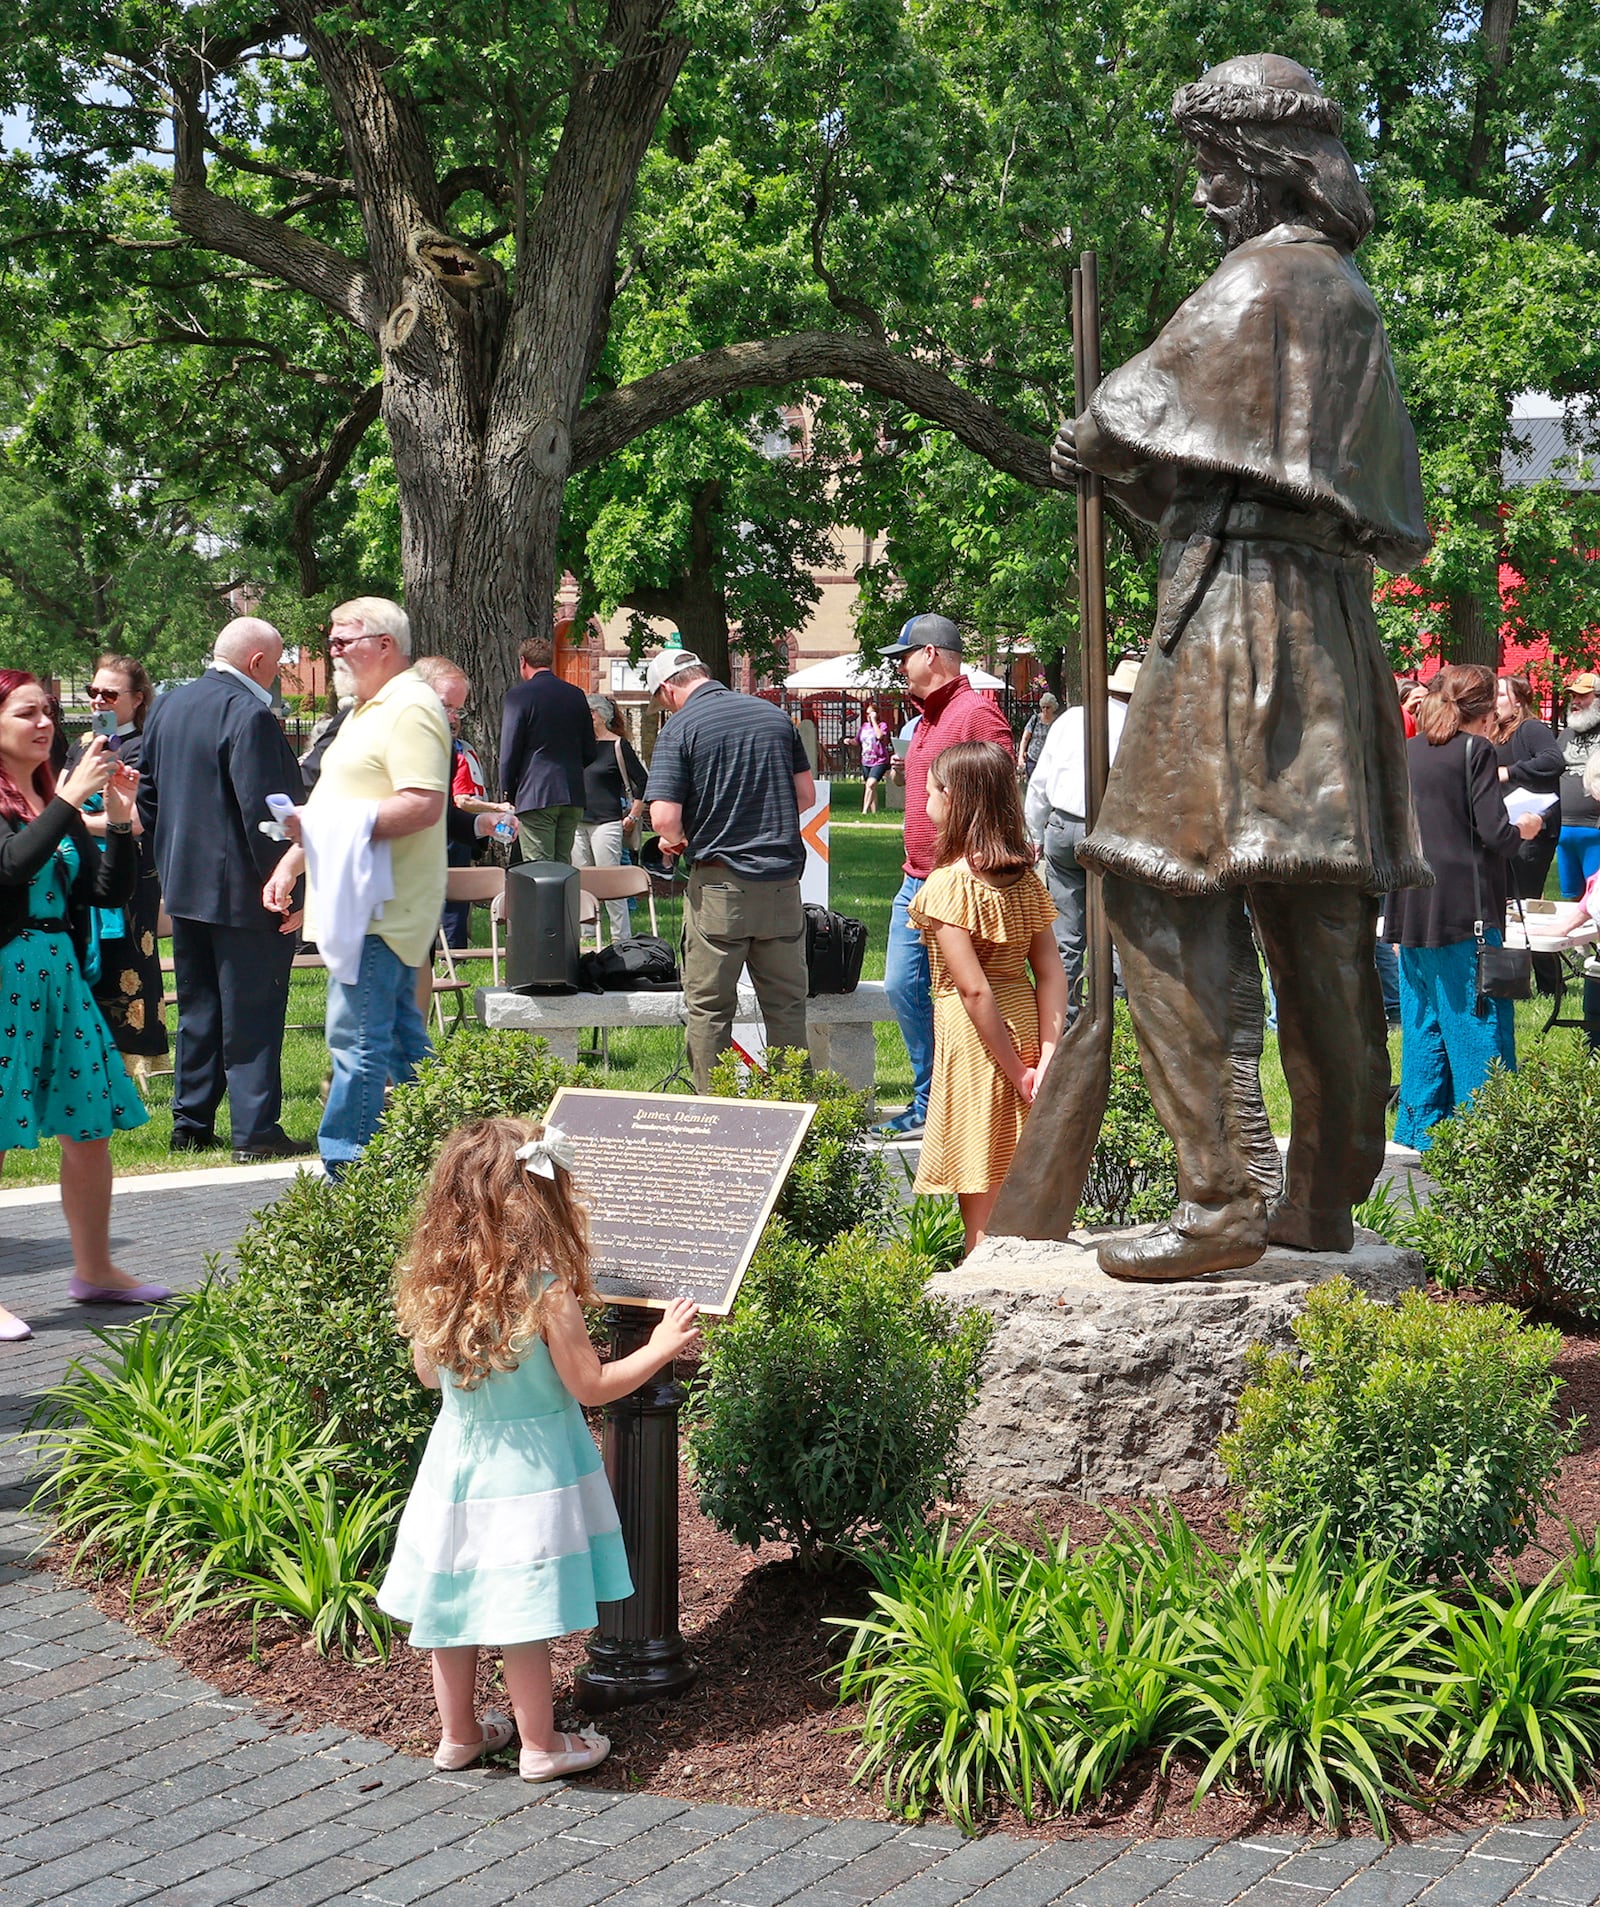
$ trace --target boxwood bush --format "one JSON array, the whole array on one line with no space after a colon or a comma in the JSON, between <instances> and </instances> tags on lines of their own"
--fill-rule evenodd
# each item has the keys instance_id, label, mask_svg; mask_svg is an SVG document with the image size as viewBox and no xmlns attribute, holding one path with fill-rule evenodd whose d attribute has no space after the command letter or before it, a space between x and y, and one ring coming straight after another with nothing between
<instances>
[{"instance_id":1,"label":"boxwood bush","mask_svg":"<svg viewBox=\"0 0 1600 1907\"><path fill-rule=\"evenodd\" d=\"M975 1396L977 1369L992 1326L983 1312L959 1312L923 1293L929 1263L906 1247L863 1227L832 1240L821 1250L778 1229L770 1232L744 1282L735 1311L708 1333L686 1441L688 1463L704 1514L742 1544L789 1543L808 1565L822 1563L864 1530L892 1527L925 1511L948 1479L960 1426Z\"/></svg>"},{"instance_id":2,"label":"boxwood bush","mask_svg":"<svg viewBox=\"0 0 1600 1907\"><path fill-rule=\"evenodd\" d=\"M1551 1371L1562 1344L1554 1327L1528 1328L1511 1308L1496 1304L1437 1303L1413 1290L1396 1307L1376 1303L1338 1276L1312 1290L1294 1328L1299 1357L1252 1347L1237 1429L1223 1439L1220 1454L1233 1483L1244 1492L1245 1526L1273 1542L1285 1541L1325 1520L1332 1542L1396 1558L1405 1569L1422 1577L1482 1576L1497 1551L1518 1555L1532 1538L1539 1509L1547 1503L1562 1459L1576 1446L1577 1425L1561 1421L1555 1405L1560 1383Z\"/></svg>"},{"instance_id":3,"label":"boxwood bush","mask_svg":"<svg viewBox=\"0 0 1600 1907\"><path fill-rule=\"evenodd\" d=\"M1512 1073L1496 1067L1465 1109L1435 1128L1425 1167L1437 1190L1407 1221L1407 1241L1422 1251L1439 1283L1447 1289L1470 1285L1525 1307L1600 1321L1600 1067L1579 1043L1545 1041L1535 1046Z\"/></svg>"}]
</instances>

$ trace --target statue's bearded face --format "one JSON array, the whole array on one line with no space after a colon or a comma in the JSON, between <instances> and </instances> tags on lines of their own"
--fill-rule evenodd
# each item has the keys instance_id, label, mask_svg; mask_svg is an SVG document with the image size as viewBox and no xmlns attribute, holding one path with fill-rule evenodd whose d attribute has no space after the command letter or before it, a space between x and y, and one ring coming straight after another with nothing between
<instances>
[{"instance_id":1,"label":"statue's bearded face","mask_svg":"<svg viewBox=\"0 0 1600 1907\"><path fill-rule=\"evenodd\" d=\"M1277 209L1260 182L1244 169L1236 159L1203 142L1197 146L1198 180L1192 200L1220 229L1228 251L1278 223Z\"/></svg>"}]
</instances>

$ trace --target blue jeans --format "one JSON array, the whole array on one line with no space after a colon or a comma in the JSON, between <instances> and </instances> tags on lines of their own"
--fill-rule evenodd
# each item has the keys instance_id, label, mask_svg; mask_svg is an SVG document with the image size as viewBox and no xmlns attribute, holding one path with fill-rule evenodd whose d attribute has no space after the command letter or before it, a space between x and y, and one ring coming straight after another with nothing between
<instances>
[{"instance_id":1,"label":"blue jeans","mask_svg":"<svg viewBox=\"0 0 1600 1907\"><path fill-rule=\"evenodd\" d=\"M919 1118L926 1118L934 1061L933 1013L929 959L920 933L910 925L906 911L925 883L920 878L906 875L893 903L886 950L885 991L896 1016L910 1058L913 1078L913 1108Z\"/></svg>"},{"instance_id":2,"label":"blue jeans","mask_svg":"<svg viewBox=\"0 0 1600 1907\"><path fill-rule=\"evenodd\" d=\"M1495 1059L1515 1070L1514 1003L1506 999L1485 1000L1486 1014L1477 1014L1475 943L1470 940L1436 948L1400 948L1402 1043L1400 1099L1394 1136L1396 1143L1425 1151L1432 1145L1432 1127L1455 1112L1484 1082ZM1485 930L1485 941L1499 946L1502 937L1497 930Z\"/></svg>"},{"instance_id":3,"label":"blue jeans","mask_svg":"<svg viewBox=\"0 0 1600 1907\"><path fill-rule=\"evenodd\" d=\"M1573 900L1580 898L1587 882L1600 868L1600 829L1563 824L1557 846L1557 863L1562 899Z\"/></svg>"},{"instance_id":4,"label":"blue jeans","mask_svg":"<svg viewBox=\"0 0 1600 1907\"><path fill-rule=\"evenodd\" d=\"M359 973L354 984L346 985L329 978L325 1033L334 1074L318 1135L321 1158L334 1172L358 1158L380 1122L387 1082L406 1083L414 1077L418 1064L434 1050L416 1002L418 968L405 965L380 936L369 932L364 942Z\"/></svg>"}]
</instances>

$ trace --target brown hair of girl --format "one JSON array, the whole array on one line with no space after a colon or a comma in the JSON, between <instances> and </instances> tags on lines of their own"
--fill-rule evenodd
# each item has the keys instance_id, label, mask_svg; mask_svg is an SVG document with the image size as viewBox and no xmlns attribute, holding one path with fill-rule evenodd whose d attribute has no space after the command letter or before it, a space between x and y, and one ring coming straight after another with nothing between
<instances>
[{"instance_id":1,"label":"brown hair of girl","mask_svg":"<svg viewBox=\"0 0 1600 1907\"><path fill-rule=\"evenodd\" d=\"M993 742L968 742L951 745L935 758L928 772L929 783L946 796L946 813L938 832L934 865L942 866L964 859L972 872L988 876L1017 875L1032 867L1034 858L1028 843L1013 757Z\"/></svg>"},{"instance_id":2,"label":"brown hair of girl","mask_svg":"<svg viewBox=\"0 0 1600 1907\"><path fill-rule=\"evenodd\" d=\"M1468 724L1494 717L1496 698L1496 678L1493 671L1483 665L1446 665L1433 680L1426 696L1414 712L1419 731L1431 745L1440 745L1449 741Z\"/></svg>"},{"instance_id":3,"label":"brown hair of girl","mask_svg":"<svg viewBox=\"0 0 1600 1907\"><path fill-rule=\"evenodd\" d=\"M395 1307L402 1331L434 1369L450 1371L462 1388L472 1389L493 1371L512 1371L541 1329L540 1281L545 1277L563 1284L581 1301L595 1297L588 1265L587 1219L565 1170L558 1165L551 1180L529 1172L516 1150L543 1135L543 1124L530 1119L482 1118L460 1127L446 1139L431 1174L395 1283Z\"/></svg>"}]
</instances>

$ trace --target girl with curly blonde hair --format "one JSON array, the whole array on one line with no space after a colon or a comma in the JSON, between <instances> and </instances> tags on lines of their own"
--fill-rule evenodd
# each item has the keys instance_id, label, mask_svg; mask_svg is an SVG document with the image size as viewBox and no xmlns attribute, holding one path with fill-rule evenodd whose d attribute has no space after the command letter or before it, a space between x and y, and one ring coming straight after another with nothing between
<instances>
[{"instance_id":1,"label":"girl with curly blonde hair","mask_svg":"<svg viewBox=\"0 0 1600 1907\"><path fill-rule=\"evenodd\" d=\"M693 1303L671 1303L645 1347L603 1366L589 1341L581 1306L593 1300L585 1214L571 1184L571 1145L557 1129L527 1120L497 1118L474 1121L449 1136L440 1152L396 1280L396 1309L421 1383L441 1390L441 1408L400 1523L395 1554L378 1599L387 1614L410 1625L412 1646L429 1650L442 1733L434 1763L443 1770L462 1769L521 1737L521 1776L531 1782L567 1777L600 1763L611 1745L599 1734L566 1735L555 1731L548 1640L596 1624L597 1604L633 1594L617 1512L582 1410L626 1395L699 1340ZM478 1655L481 1647L498 1649L516 1721L475 1710Z\"/></svg>"}]
</instances>

